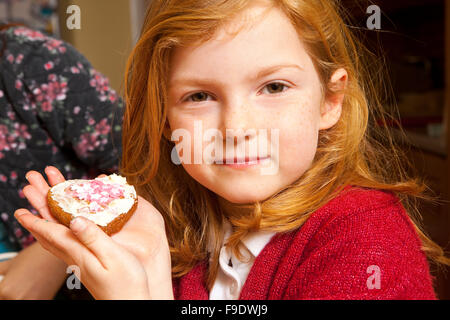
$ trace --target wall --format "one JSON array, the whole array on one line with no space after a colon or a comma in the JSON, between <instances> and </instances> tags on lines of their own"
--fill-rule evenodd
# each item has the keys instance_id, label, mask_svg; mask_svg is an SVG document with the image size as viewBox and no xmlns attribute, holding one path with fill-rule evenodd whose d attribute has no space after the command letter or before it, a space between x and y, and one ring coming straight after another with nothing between
<instances>
[{"instance_id":1,"label":"wall","mask_svg":"<svg viewBox=\"0 0 450 320\"><path fill-rule=\"evenodd\" d=\"M70 43L80 51L92 64L95 68L109 78L111 86L122 94L123 79L126 60L132 48L132 29L130 15L130 0L70 0L59 0L59 9L61 38ZM66 26L66 20L71 15L66 13L66 8L72 4L79 5L81 12L81 30L69 30Z\"/></svg>"}]
</instances>

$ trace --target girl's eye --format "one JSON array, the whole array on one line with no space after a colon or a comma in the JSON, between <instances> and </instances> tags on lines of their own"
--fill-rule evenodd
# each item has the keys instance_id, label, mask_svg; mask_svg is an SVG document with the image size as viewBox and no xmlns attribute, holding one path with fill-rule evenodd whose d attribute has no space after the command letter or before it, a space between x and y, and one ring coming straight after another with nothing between
<instances>
[{"instance_id":1,"label":"girl's eye","mask_svg":"<svg viewBox=\"0 0 450 320\"><path fill-rule=\"evenodd\" d=\"M274 82L265 86L264 89L268 89L267 90L269 94L273 94L280 93L284 91L288 88L288 86L280 82ZM207 101L210 96L208 93L204 92L198 92L191 95L186 98L186 101L195 102L200 102Z\"/></svg>"},{"instance_id":2,"label":"girl's eye","mask_svg":"<svg viewBox=\"0 0 450 320\"><path fill-rule=\"evenodd\" d=\"M268 88L267 89L267 91L271 94L281 93L282 92L286 90L284 89L289 87L284 84L279 82L274 82L265 86L264 89Z\"/></svg>"},{"instance_id":3,"label":"girl's eye","mask_svg":"<svg viewBox=\"0 0 450 320\"><path fill-rule=\"evenodd\" d=\"M186 99L187 101L198 102L206 101L208 96L210 96L207 93L203 92L198 92L191 95Z\"/></svg>"}]
</instances>

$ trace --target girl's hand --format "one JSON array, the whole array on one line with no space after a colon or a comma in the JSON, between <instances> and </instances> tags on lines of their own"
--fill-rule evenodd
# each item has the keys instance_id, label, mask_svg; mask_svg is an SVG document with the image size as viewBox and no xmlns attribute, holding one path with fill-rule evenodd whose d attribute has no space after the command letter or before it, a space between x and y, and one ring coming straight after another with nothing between
<instances>
[{"instance_id":1,"label":"girl's hand","mask_svg":"<svg viewBox=\"0 0 450 320\"><path fill-rule=\"evenodd\" d=\"M11 259L0 263L0 274L4 275L3 279L0 283L0 300L4 299L11 300L46 300L53 299L63 283L67 275L65 263L43 249L39 243L36 242L21 251L18 255Z\"/></svg>"},{"instance_id":2,"label":"girl's hand","mask_svg":"<svg viewBox=\"0 0 450 320\"><path fill-rule=\"evenodd\" d=\"M46 196L49 188L42 175L31 170L26 174L30 184L23 189L24 194L30 202L38 211L43 218L38 218L25 209L18 209L15 214L20 223L31 232L43 247L70 265L77 265L80 271L80 279L95 298L104 299L143 298L173 298L170 271L170 257L162 218L157 210L142 198L139 198L139 204L136 211L120 232L112 237L107 236L100 228L90 221L80 217L73 220L70 229L59 223L52 217L48 208ZM52 186L52 180L64 181L64 177L55 167L46 167L46 173Z\"/></svg>"}]
</instances>

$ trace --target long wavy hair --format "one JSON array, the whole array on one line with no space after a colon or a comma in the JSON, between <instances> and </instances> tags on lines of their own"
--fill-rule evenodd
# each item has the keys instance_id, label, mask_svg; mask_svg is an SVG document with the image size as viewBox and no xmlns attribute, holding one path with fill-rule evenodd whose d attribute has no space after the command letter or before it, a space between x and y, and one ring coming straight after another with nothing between
<instances>
[{"instance_id":1,"label":"long wavy hair","mask_svg":"<svg viewBox=\"0 0 450 320\"><path fill-rule=\"evenodd\" d=\"M422 249L430 260L442 264L450 264L441 247L432 241L421 228L417 200L438 201L431 190L415 171L394 139L388 123L398 123L398 112L389 112L382 106L390 103L392 92L380 70L383 70L383 61L365 48L348 24L351 19L336 0L270 0L271 4L284 12L296 29L310 56L321 79L323 95L338 93L335 89L327 85L332 73L339 68L345 68L349 74L340 120L332 128L320 131L317 152L311 167L296 181L268 199L250 205L253 213L243 216L227 216L233 227L233 232L226 244L241 259L240 240L250 232L263 229L278 232L291 232L302 226L312 213L332 199L348 184L393 192L398 196L411 218L422 243ZM223 241L223 218L225 214L215 194L191 178L182 167L173 163L170 156L174 144L163 135L166 125L167 91L170 57L172 50L178 46L199 44L212 38L218 30L255 0L152 0L149 6L139 40L128 58L124 83L125 87L126 110L123 121L123 153L120 171L136 187L139 194L151 202L164 216L172 260L172 273L175 278L186 274L199 262L209 257L210 261L206 282L210 289L217 274L219 252ZM401 131L406 142L406 135Z\"/></svg>"}]
</instances>

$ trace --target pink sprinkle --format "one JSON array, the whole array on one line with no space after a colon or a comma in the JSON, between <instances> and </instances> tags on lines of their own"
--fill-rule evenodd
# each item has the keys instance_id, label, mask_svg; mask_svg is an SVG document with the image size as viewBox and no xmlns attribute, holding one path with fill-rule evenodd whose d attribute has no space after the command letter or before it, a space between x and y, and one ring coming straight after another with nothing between
<instances>
[{"instance_id":1,"label":"pink sprinkle","mask_svg":"<svg viewBox=\"0 0 450 320\"><path fill-rule=\"evenodd\" d=\"M100 180L90 180L90 181L72 185L65 191L70 195L81 200L85 200L89 202L89 210L92 212L97 212L103 209L108 206L111 201L124 197L124 190L122 185L115 183L109 184L104 182Z\"/></svg>"}]
</instances>

